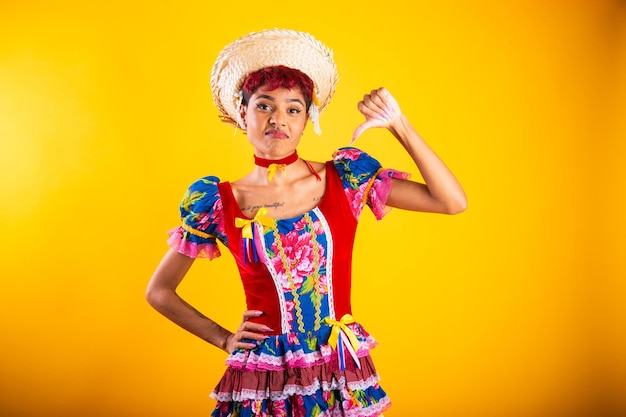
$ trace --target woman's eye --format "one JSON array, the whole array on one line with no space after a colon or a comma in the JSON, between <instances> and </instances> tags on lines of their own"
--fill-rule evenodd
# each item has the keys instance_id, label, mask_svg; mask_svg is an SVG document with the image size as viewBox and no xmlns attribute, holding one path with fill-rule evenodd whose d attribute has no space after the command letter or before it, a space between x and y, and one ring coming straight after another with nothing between
<instances>
[{"instance_id":1,"label":"woman's eye","mask_svg":"<svg viewBox=\"0 0 626 417\"><path fill-rule=\"evenodd\" d=\"M269 110L271 109L269 105L262 103L257 103L256 108L262 110Z\"/></svg>"},{"instance_id":2,"label":"woman's eye","mask_svg":"<svg viewBox=\"0 0 626 417\"><path fill-rule=\"evenodd\" d=\"M295 108L291 108L293 109L289 109L289 113L293 114L297 114L301 113L302 110Z\"/></svg>"}]
</instances>

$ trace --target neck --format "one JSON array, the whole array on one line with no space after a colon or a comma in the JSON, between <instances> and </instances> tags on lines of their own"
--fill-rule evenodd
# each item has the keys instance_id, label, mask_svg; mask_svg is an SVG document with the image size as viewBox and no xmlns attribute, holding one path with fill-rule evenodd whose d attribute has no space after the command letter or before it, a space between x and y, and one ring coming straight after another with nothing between
<instances>
[{"instance_id":1,"label":"neck","mask_svg":"<svg viewBox=\"0 0 626 417\"><path fill-rule=\"evenodd\" d=\"M284 158L280 159L267 159L259 157L254 154L255 165L267 168L272 164L283 165L287 166L292 164L299 159L297 152L294 150L292 154Z\"/></svg>"}]
</instances>

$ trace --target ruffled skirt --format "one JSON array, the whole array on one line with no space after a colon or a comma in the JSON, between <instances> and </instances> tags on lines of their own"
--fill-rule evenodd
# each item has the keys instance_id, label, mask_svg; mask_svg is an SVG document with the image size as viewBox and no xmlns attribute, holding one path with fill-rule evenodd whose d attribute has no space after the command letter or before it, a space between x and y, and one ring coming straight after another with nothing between
<instances>
[{"instance_id":1,"label":"ruffled skirt","mask_svg":"<svg viewBox=\"0 0 626 417\"><path fill-rule=\"evenodd\" d=\"M237 350L230 355L227 361L228 368L211 396L218 401L212 417L333 417L337 416L360 417L378 416L391 405L386 394L379 384L379 378L368 351L377 343L358 323L349 325L359 341L359 347L355 352L359 364L346 352L343 364L339 361L337 350L327 345L331 327L325 327L317 331L288 333L269 337L252 350Z\"/></svg>"}]
</instances>

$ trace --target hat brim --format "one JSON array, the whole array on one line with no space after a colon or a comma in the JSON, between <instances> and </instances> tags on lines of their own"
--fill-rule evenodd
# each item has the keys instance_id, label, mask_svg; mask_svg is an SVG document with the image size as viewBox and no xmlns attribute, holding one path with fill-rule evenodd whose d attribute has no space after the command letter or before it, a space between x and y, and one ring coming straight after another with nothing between
<instances>
[{"instance_id":1,"label":"hat brim","mask_svg":"<svg viewBox=\"0 0 626 417\"><path fill-rule=\"evenodd\" d=\"M281 29L273 29L250 33L232 42L221 51L213 66L210 80L213 98L223 122L237 126L237 107L238 99L236 95L241 91L244 81L249 74L265 67L282 65L302 71L313 80L320 105L320 112L328 105L334 93L338 77L336 66L333 59L333 52L327 47L308 33Z\"/></svg>"}]
</instances>

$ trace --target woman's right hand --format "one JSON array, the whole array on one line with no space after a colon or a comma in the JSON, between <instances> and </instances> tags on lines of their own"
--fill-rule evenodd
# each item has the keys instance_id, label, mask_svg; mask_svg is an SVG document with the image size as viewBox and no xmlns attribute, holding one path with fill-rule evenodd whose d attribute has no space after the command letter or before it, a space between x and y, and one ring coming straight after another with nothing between
<instances>
[{"instance_id":1,"label":"woman's right hand","mask_svg":"<svg viewBox=\"0 0 626 417\"><path fill-rule=\"evenodd\" d=\"M256 310L249 310L244 312L242 321L236 332L227 337L226 346L226 350L229 354L238 349L251 349L257 346L255 343L243 342L242 339L254 340L259 342L267 338L268 336L262 333L272 331L274 330L265 325L248 321L252 318L258 317L264 314L263 312Z\"/></svg>"}]
</instances>

